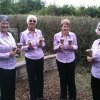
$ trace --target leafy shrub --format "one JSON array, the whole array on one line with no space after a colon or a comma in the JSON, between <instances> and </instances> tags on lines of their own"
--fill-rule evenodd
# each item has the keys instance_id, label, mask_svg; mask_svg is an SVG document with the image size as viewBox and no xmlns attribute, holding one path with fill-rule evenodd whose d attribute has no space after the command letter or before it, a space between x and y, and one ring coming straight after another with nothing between
<instances>
[{"instance_id":1,"label":"leafy shrub","mask_svg":"<svg viewBox=\"0 0 100 100\"><path fill-rule=\"evenodd\" d=\"M78 47L79 45L77 52L76 50L76 54L77 62L82 65L86 65L87 63L86 59L86 55L85 50L89 48L91 48L91 46L94 40L98 38L98 37L95 33L95 29L97 25L97 24L99 21L99 19L95 18L87 17L83 17L67 16L60 17L58 16L36 16L38 17L38 21L37 28L41 29L43 33L44 39L45 37L46 46L45 50L50 52L53 53L53 38L54 34L60 31L60 22L62 18L66 18L70 19L71 23L71 31L72 31L76 34L78 41ZM22 31L26 29L27 28L26 19L27 15L17 15L13 16L10 16L10 21L11 27L15 27L18 28L18 34Z\"/></svg>"}]
</instances>

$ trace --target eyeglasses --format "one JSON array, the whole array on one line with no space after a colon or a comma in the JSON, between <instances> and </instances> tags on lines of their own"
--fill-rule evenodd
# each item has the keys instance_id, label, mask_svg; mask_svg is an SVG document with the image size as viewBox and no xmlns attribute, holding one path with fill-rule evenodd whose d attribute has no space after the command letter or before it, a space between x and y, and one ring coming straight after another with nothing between
<instances>
[{"instance_id":1,"label":"eyeglasses","mask_svg":"<svg viewBox=\"0 0 100 100\"><path fill-rule=\"evenodd\" d=\"M35 20L29 20L29 22L37 23L36 22Z\"/></svg>"}]
</instances>

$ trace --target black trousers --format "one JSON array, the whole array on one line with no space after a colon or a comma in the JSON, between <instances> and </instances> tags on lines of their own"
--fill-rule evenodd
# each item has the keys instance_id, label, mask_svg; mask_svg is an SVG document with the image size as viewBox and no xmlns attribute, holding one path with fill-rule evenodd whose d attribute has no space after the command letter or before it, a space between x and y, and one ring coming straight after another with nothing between
<instances>
[{"instance_id":1,"label":"black trousers","mask_svg":"<svg viewBox=\"0 0 100 100\"><path fill-rule=\"evenodd\" d=\"M92 90L93 100L100 100L100 79L96 78L93 76L91 76L91 86Z\"/></svg>"},{"instance_id":2,"label":"black trousers","mask_svg":"<svg viewBox=\"0 0 100 100\"><path fill-rule=\"evenodd\" d=\"M15 100L15 85L16 73L16 69L8 70L0 68L0 86L1 96L0 100Z\"/></svg>"},{"instance_id":3,"label":"black trousers","mask_svg":"<svg viewBox=\"0 0 100 100\"><path fill-rule=\"evenodd\" d=\"M75 77L75 61L70 63L62 63L56 60L59 73L60 81L61 94L60 97L61 99L66 98L67 98L67 90L68 88L69 95L69 99L72 100L76 100L76 92Z\"/></svg>"},{"instance_id":4,"label":"black trousers","mask_svg":"<svg viewBox=\"0 0 100 100\"><path fill-rule=\"evenodd\" d=\"M26 60L26 65L28 76L29 83L30 93L30 100L37 100L38 98L42 98L43 96L43 91L44 85L43 87L44 81L43 72L44 66L43 68L44 64L44 59L43 58L41 59L35 60L27 58L25 58Z\"/></svg>"}]
</instances>

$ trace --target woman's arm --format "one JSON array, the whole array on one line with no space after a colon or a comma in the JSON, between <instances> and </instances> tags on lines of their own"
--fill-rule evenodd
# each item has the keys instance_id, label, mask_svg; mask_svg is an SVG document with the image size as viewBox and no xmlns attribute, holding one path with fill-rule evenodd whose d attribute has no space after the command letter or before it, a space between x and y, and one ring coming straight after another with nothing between
<instances>
[{"instance_id":1,"label":"woman's arm","mask_svg":"<svg viewBox=\"0 0 100 100\"><path fill-rule=\"evenodd\" d=\"M24 33L21 33L20 40L21 45L22 45L21 49L24 51L27 51L28 49L28 47L25 42Z\"/></svg>"}]
</instances>

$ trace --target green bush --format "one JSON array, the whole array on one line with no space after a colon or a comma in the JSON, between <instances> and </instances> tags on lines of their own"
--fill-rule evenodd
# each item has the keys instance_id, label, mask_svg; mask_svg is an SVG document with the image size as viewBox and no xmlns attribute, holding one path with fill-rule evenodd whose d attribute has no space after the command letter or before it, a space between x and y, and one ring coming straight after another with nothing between
<instances>
[{"instance_id":1,"label":"green bush","mask_svg":"<svg viewBox=\"0 0 100 100\"><path fill-rule=\"evenodd\" d=\"M77 50L76 55L78 63L80 63L82 65L87 65L86 54L85 50L89 48L91 48L92 45L95 39L99 38L98 37L95 32L96 27L98 22L99 22L99 19L88 17L73 17L75 16L68 18L70 19L72 23L71 24L71 30L76 33L77 38L78 42L78 52Z\"/></svg>"},{"instance_id":2,"label":"green bush","mask_svg":"<svg viewBox=\"0 0 100 100\"><path fill-rule=\"evenodd\" d=\"M60 31L60 22L62 18L66 18L70 19L71 23L71 31L75 33L77 37L78 41L78 47L79 45L77 52L76 50L76 54L77 62L82 65L86 65L87 63L86 58L86 54L85 50L89 48L91 48L91 46L94 40L98 38L98 37L95 33L95 29L97 25L97 24L99 21L99 19L95 18L87 17L83 17L67 16L60 17L56 16L36 16L38 17L38 21L37 28L41 29L43 33L44 39L45 37L46 46L45 50L49 52L53 53L53 38L54 34ZM19 33L27 28L26 19L27 15L16 15L14 16L8 16L10 17L10 21L11 27L14 27L18 28L18 34L21 34Z\"/></svg>"}]
</instances>

